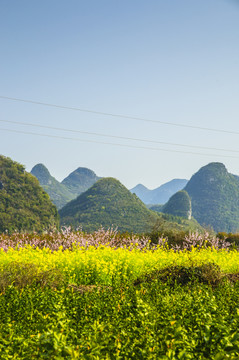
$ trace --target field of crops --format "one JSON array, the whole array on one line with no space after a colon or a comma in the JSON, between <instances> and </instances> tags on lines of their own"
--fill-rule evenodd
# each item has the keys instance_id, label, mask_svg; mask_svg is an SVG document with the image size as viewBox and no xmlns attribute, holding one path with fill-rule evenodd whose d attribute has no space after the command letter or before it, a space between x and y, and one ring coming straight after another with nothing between
<instances>
[{"instance_id":1,"label":"field of crops","mask_svg":"<svg viewBox=\"0 0 239 360\"><path fill-rule=\"evenodd\" d=\"M193 359L239 359L239 353L239 259L239 251L229 250L222 244L218 247L213 246L215 240L203 242L183 250L169 249L161 238L158 246L151 246L149 238L124 237L113 231L98 231L94 235L66 231L62 233L41 235L33 234L29 235L25 234L1 235L0 241L0 359Z\"/></svg>"}]
</instances>

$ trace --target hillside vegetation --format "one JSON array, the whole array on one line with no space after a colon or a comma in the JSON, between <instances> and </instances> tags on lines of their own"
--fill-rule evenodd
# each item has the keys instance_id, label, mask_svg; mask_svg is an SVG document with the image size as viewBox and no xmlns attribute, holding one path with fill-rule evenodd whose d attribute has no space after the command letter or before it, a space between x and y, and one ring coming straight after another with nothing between
<instances>
[{"instance_id":1,"label":"hillside vegetation","mask_svg":"<svg viewBox=\"0 0 239 360\"><path fill-rule=\"evenodd\" d=\"M59 211L62 225L71 225L75 227L82 226L83 230L90 231L98 230L100 226L106 227L107 228L113 225L121 231L139 232L150 231L158 218L157 214L147 209L140 199L138 199L136 195L130 193L118 180L111 178L105 178L98 181L88 190L82 194L76 199L70 202Z\"/></svg>"},{"instance_id":2,"label":"hillside vegetation","mask_svg":"<svg viewBox=\"0 0 239 360\"><path fill-rule=\"evenodd\" d=\"M197 243L188 250L172 251L164 247L148 248L147 239L133 235L121 237L121 243L117 243L118 233L100 231L92 235L65 231L64 240L56 232L39 236L40 249L34 240L30 246L27 237L15 235L15 247L11 238L6 235L5 250L0 252L0 358L21 360L34 359L87 359L174 360L222 360L226 359L235 360L239 358L239 313L238 308L239 286L239 254L237 250L218 249L206 246L200 249ZM64 251L62 246L68 243Z\"/></svg>"},{"instance_id":3,"label":"hillside vegetation","mask_svg":"<svg viewBox=\"0 0 239 360\"><path fill-rule=\"evenodd\" d=\"M212 226L216 232L217 231L236 232L239 228L239 182L237 177L229 173L226 168L222 163L211 163L201 168L196 174L194 174L186 186L184 190L186 190L190 197L192 202L192 215L201 225Z\"/></svg>"},{"instance_id":4,"label":"hillside vegetation","mask_svg":"<svg viewBox=\"0 0 239 360\"><path fill-rule=\"evenodd\" d=\"M191 219L191 218L192 211L191 200L188 194L185 190L181 190L172 196L162 209L162 212L177 216L183 217L187 219Z\"/></svg>"},{"instance_id":5,"label":"hillside vegetation","mask_svg":"<svg viewBox=\"0 0 239 360\"><path fill-rule=\"evenodd\" d=\"M25 171L24 167L18 163L13 161L9 158L0 155L0 232L6 231L11 232L16 230L21 231L42 231L51 227L58 227L59 221L57 210L50 200L48 194L44 191L35 177Z\"/></svg>"},{"instance_id":6,"label":"hillside vegetation","mask_svg":"<svg viewBox=\"0 0 239 360\"><path fill-rule=\"evenodd\" d=\"M185 233L196 232L202 232L206 230L193 218L189 219L188 219L184 217L176 216L170 214L164 213L158 213L158 218L155 224L152 232L153 234L155 233L159 235L163 235L163 234L167 236L172 234L177 235L181 233Z\"/></svg>"}]
</instances>

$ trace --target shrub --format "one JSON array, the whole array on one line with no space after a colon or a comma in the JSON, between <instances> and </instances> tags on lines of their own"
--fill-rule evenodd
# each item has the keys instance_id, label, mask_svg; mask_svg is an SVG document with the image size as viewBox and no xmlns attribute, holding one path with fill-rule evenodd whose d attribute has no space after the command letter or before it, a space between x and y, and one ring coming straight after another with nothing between
<instances>
[{"instance_id":1,"label":"shrub","mask_svg":"<svg viewBox=\"0 0 239 360\"><path fill-rule=\"evenodd\" d=\"M23 288L30 285L48 286L53 288L57 287L63 283L63 277L59 269L42 270L36 265L32 263L28 263L12 262L2 267L0 275L0 290L3 291L9 286L12 285L18 288Z\"/></svg>"}]
</instances>

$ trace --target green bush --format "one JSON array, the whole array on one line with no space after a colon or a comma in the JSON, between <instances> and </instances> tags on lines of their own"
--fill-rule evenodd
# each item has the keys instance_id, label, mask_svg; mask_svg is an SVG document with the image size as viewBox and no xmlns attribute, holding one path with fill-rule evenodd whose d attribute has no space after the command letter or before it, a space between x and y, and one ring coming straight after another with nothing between
<instances>
[{"instance_id":1,"label":"green bush","mask_svg":"<svg viewBox=\"0 0 239 360\"><path fill-rule=\"evenodd\" d=\"M0 291L5 291L8 286L14 286L17 288L21 289L27 286L38 285L42 287L48 286L53 288L58 287L62 285L64 281L63 276L59 269L52 269L43 271L36 265L32 263L25 263L13 262L2 267L0 274Z\"/></svg>"},{"instance_id":2,"label":"green bush","mask_svg":"<svg viewBox=\"0 0 239 360\"><path fill-rule=\"evenodd\" d=\"M226 239L224 240L228 242L233 246L238 247L239 245L239 233L232 234L234 233L219 232L217 235L217 237L221 239Z\"/></svg>"},{"instance_id":3,"label":"green bush","mask_svg":"<svg viewBox=\"0 0 239 360\"><path fill-rule=\"evenodd\" d=\"M219 360L225 359L236 360L239 356L239 315L238 304L239 288L237 284L232 286L226 283L213 288L205 284L193 284L173 287L160 281L144 282L139 286L118 287L85 293L76 292L70 288L63 287L58 290L49 288L27 287L20 290L9 286L4 293L0 295L0 359L15 359L19 360L28 359L130 359L134 360L143 359L147 360L166 359Z\"/></svg>"}]
</instances>

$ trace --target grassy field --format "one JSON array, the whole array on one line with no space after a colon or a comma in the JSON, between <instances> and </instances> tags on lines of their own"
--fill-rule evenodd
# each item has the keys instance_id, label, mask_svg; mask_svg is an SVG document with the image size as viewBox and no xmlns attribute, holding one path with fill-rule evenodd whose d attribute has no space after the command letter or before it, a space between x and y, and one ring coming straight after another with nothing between
<instances>
[{"instance_id":1,"label":"grassy field","mask_svg":"<svg viewBox=\"0 0 239 360\"><path fill-rule=\"evenodd\" d=\"M122 238L112 232L101 231L94 235L74 234L68 232L63 235L30 235L16 234L12 236L2 235L0 245L0 359L192 359L239 359L239 286L237 281L239 270L239 254L237 250L217 249L213 247L193 247L189 250L176 251L158 246L150 249L150 243L147 239L134 236Z\"/></svg>"}]
</instances>

